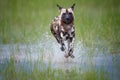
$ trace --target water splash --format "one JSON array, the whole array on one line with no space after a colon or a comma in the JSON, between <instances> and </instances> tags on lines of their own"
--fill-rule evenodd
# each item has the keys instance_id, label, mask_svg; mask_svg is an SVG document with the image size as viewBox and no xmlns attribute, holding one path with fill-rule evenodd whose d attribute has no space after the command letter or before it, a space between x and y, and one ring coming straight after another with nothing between
<instances>
[{"instance_id":1,"label":"water splash","mask_svg":"<svg viewBox=\"0 0 120 80\"><path fill-rule=\"evenodd\" d=\"M73 68L79 69L83 71L89 70L94 68L94 69L98 70L96 69L100 70L101 67L104 67L105 71L109 72L113 73L110 71L119 70L115 65L117 65L117 67L120 67L120 58L119 60L120 54L113 54L115 55L110 54L108 50L107 49L101 50L100 51L98 47L94 48L94 49L83 46L83 44L79 41L76 42L74 49L74 53L75 57L74 59L70 58L67 58L67 60L64 56L64 51L63 53L60 49L60 47L54 38L47 33L45 33L43 38L34 43L26 44L14 44L0 45L0 65L4 64L5 59L6 60L9 60L11 57L15 59L16 64L19 63L23 63L27 61L33 62L33 63L37 61L41 61L45 63L46 64L51 63L51 67L54 68L66 70L69 70ZM119 72L116 72L116 74L120 74ZM118 57L113 57L116 56Z\"/></svg>"}]
</instances>

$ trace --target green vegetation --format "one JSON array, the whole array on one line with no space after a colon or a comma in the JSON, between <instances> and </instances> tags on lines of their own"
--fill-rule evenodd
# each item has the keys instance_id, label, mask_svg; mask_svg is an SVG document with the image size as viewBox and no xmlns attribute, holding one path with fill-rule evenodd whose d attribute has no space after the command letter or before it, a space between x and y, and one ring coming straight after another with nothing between
<instances>
[{"instance_id":1,"label":"green vegetation","mask_svg":"<svg viewBox=\"0 0 120 80\"><path fill-rule=\"evenodd\" d=\"M56 4L59 4L64 7L68 7L72 5L74 3L76 3L75 10L75 23L76 35L76 39L75 43L77 44L78 41L81 41L83 45L88 47L94 49L97 47L100 50L104 50L105 52L104 48L108 48L106 49L110 51L110 53L120 53L120 1L118 0L50 0L19 0L0 0L0 44L4 45L7 44L33 44L45 39L44 35L48 32L48 36L53 36L50 32L49 25L52 19L59 14ZM64 71L60 69L52 69L50 65L46 67L46 65L40 61L35 62L34 67L32 67L32 70L28 71L24 70L22 64L20 68L16 67L16 65L15 60L11 58L11 59L3 64L0 63L0 79L7 80L109 80L110 77L106 78L105 75L109 76L102 68L101 70L99 74L100 75L96 75L97 71L93 69L89 71L83 72L80 71L75 68L74 68L70 71ZM39 70L38 65L39 63L43 69L44 70ZM25 63L31 66L32 62L33 61ZM92 54L94 51L91 50L90 53Z\"/></svg>"},{"instance_id":2,"label":"green vegetation","mask_svg":"<svg viewBox=\"0 0 120 80\"><path fill-rule=\"evenodd\" d=\"M34 1L14 0L8 1L10 0L1 0L0 3L0 12L1 10L0 17L0 42L1 44L14 43L34 43L38 40L42 40L40 39L45 37L42 35L46 33L44 32L48 32L49 34L50 35L49 25L51 21L55 16L59 14L56 4L59 4L63 6L64 7L68 7L72 5L74 3L76 3L75 10L75 16L76 36L76 40L80 41L84 44L91 47L92 45L92 47L100 41L101 41L108 45L110 50L115 50L112 48L115 48L120 47L120 29L119 24L120 26L119 20L120 22L120 16L119 1L115 0L101 0L93 1L95 0L90 1L86 0L79 0L73 1L75 0L67 1L62 0L60 1L55 0L51 1L47 0L43 1L39 0Z\"/></svg>"},{"instance_id":3,"label":"green vegetation","mask_svg":"<svg viewBox=\"0 0 120 80\"><path fill-rule=\"evenodd\" d=\"M45 67L45 64L38 61L34 63L34 67L32 64L31 66L31 62L28 62L24 63L32 67L32 70L26 71L28 70L24 70L24 65L19 66L15 67L15 64L17 63L15 63L13 58L11 58L10 61L7 61L7 65L5 66L3 71L1 71L2 73L2 80L29 80L27 79L36 80L95 80L99 79L99 75L100 76L100 80L109 80L109 77L104 77L105 73L102 69L100 70L102 70L98 76L97 73L94 69L90 71L84 72L79 71L75 68L71 69L70 71L68 70L64 70L64 71L60 69L51 69L50 65L47 67ZM40 70L38 66L41 65L43 66L39 66L42 68Z\"/></svg>"},{"instance_id":4,"label":"green vegetation","mask_svg":"<svg viewBox=\"0 0 120 80\"><path fill-rule=\"evenodd\" d=\"M49 25L51 21L54 17L55 16L59 14L56 5L57 3L63 6L64 7L68 7L72 5L74 3L76 3L75 10L75 20L76 32L77 40L79 40L84 42L87 44L93 44L96 39L104 40L108 41L108 43L112 44L117 43L115 44L120 43L120 26L119 28L120 22L119 24L120 19L119 2L116 0L103 0L105 1L100 0L94 1L95 0L90 1L86 0L79 0L73 1L75 0L67 1L62 0L60 1L55 0L51 1L47 0L43 1L39 0L34 1L14 0L8 1L10 0L0 0L0 12L1 10L0 17L0 41L1 44L10 43L25 43L31 41L35 42L38 39L46 32L50 32L49 29Z\"/></svg>"}]
</instances>

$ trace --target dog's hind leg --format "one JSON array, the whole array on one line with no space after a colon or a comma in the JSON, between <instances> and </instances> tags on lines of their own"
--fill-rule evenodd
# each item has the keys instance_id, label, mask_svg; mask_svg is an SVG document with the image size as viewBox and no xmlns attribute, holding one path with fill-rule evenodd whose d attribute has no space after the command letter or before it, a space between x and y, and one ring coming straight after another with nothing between
<instances>
[{"instance_id":1,"label":"dog's hind leg","mask_svg":"<svg viewBox=\"0 0 120 80\"><path fill-rule=\"evenodd\" d=\"M59 29L58 31L59 27L58 24L52 23L51 23L50 28L51 32L59 44L60 42Z\"/></svg>"}]
</instances>

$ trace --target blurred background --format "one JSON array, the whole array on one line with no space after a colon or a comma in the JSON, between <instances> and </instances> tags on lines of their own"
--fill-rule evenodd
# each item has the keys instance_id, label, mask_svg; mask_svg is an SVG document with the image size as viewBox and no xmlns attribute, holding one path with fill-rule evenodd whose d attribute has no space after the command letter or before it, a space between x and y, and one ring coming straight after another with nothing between
<instances>
[{"instance_id":1,"label":"blurred background","mask_svg":"<svg viewBox=\"0 0 120 80\"><path fill-rule=\"evenodd\" d=\"M14 80L18 79L23 80L29 79L30 80L34 79L34 80L38 79L42 76L42 80L48 80L46 76L52 80L79 80L80 78L83 80L119 80L120 78L120 51L120 0L43 0L0 0L0 80L5 79L3 80L9 79ZM57 43L50 31L50 24L52 20L55 16L59 15L58 9L56 6L57 3L63 7L68 8L74 3L76 3L74 12L75 18L75 28L76 34L75 45L75 49L74 53L77 58L69 61L64 60L62 55L57 53L63 53L60 51ZM58 70L52 70L56 63L57 69L58 67L63 70L70 66L74 66L76 70L71 72L67 71L67 74ZM45 64L43 67L47 66L47 70L42 68L41 68L41 58ZM26 63L26 56L30 58ZM63 63L58 63L59 60L63 60ZM33 58L37 60L37 62L33 62ZM49 62L51 62L51 66L48 66ZM38 69L44 69L42 71ZM57 75L61 73L63 75ZM76 72L79 71L79 73ZM47 59L47 64L46 62Z\"/></svg>"},{"instance_id":2,"label":"blurred background","mask_svg":"<svg viewBox=\"0 0 120 80\"><path fill-rule=\"evenodd\" d=\"M76 3L75 10L75 17L76 35L77 39L75 40L79 40L86 43L87 44L93 44L96 39L104 40L108 42L108 44L112 44L120 45L120 22L119 24L120 18L120 4L119 0L75 0L76 1L72 0L53 0L51 1L47 0L41 1L43 0L36 0L34 1L30 0L26 1L22 0L10 0L12 1L6 0L0 0L0 44L20 43L26 43L33 42L33 43L37 40L39 40L45 36L42 35L46 32L47 32L50 34L49 25L51 21L55 16L59 15L58 8L57 10L56 4L58 4L66 8L70 7L73 3Z\"/></svg>"}]
</instances>

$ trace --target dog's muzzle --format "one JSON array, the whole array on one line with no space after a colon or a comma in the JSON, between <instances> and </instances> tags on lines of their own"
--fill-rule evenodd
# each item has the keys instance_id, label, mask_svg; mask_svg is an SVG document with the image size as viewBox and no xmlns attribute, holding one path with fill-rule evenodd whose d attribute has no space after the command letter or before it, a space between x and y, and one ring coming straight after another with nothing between
<instances>
[{"instance_id":1,"label":"dog's muzzle","mask_svg":"<svg viewBox=\"0 0 120 80\"><path fill-rule=\"evenodd\" d=\"M72 13L68 14L70 13L65 13L62 15L62 19L61 19L65 24L69 24L73 22L74 18L73 20L73 16Z\"/></svg>"}]
</instances>

